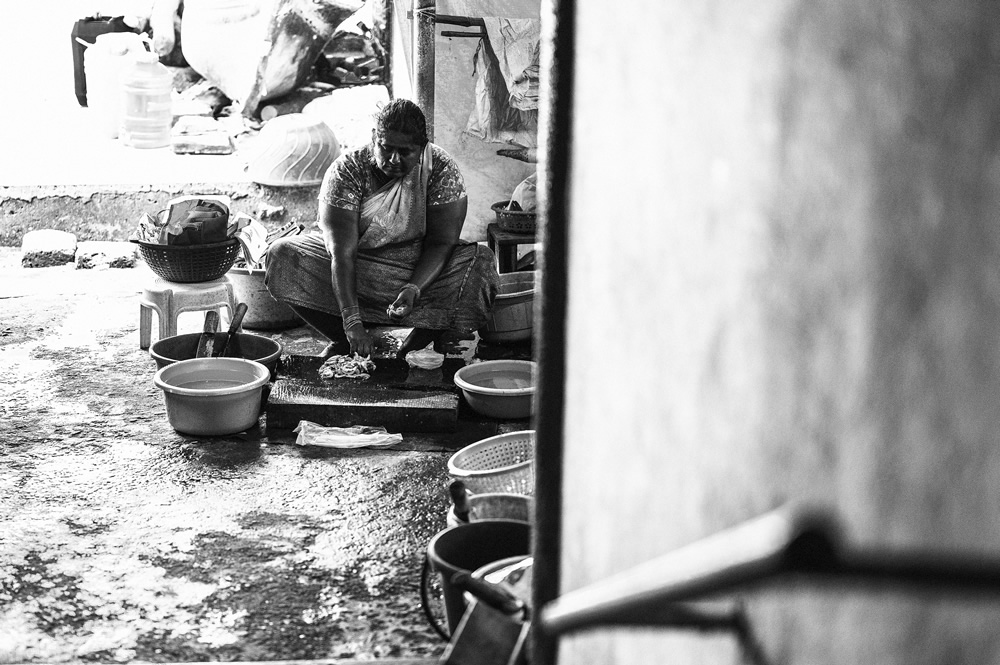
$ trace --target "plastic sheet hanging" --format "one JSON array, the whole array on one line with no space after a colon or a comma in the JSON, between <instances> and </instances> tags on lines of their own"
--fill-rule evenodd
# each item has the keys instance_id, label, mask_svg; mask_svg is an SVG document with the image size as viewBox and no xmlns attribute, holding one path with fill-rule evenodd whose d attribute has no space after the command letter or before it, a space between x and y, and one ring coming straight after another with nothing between
<instances>
[{"instance_id":1,"label":"plastic sheet hanging","mask_svg":"<svg viewBox=\"0 0 1000 665\"><path fill-rule=\"evenodd\" d=\"M487 37L481 40L474 56L474 74L479 71L480 75L476 85L476 103L466 127L466 133L488 142L512 144L527 148L537 146L539 71L539 21L528 19L483 18Z\"/></svg>"}]
</instances>

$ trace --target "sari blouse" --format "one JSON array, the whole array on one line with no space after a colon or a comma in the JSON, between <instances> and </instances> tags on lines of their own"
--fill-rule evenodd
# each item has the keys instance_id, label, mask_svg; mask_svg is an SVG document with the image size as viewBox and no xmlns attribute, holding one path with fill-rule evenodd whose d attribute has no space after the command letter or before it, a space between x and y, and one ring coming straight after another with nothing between
<instances>
[{"instance_id":1,"label":"sari blouse","mask_svg":"<svg viewBox=\"0 0 1000 665\"><path fill-rule=\"evenodd\" d=\"M366 199L383 190L387 183L393 183L377 168L371 143L345 153L331 165L325 174L319 195L319 202L350 211L360 212ZM443 149L433 144L428 144L431 154L431 166L426 187L426 206L432 206L455 202L466 196L464 179L454 159Z\"/></svg>"}]
</instances>

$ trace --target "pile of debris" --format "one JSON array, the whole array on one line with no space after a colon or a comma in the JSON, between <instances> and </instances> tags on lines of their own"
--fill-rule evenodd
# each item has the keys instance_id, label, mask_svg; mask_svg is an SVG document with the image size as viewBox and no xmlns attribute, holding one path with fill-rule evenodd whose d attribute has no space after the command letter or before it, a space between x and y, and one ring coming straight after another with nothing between
<instances>
[{"instance_id":1,"label":"pile of debris","mask_svg":"<svg viewBox=\"0 0 1000 665\"><path fill-rule=\"evenodd\" d=\"M21 262L22 267L31 268L52 267L75 263L77 269L114 268L134 268L136 264L136 246L130 242L107 241L88 241L78 242L75 234L69 232L51 229L45 229L27 232L22 239Z\"/></svg>"},{"instance_id":2,"label":"pile of debris","mask_svg":"<svg viewBox=\"0 0 1000 665\"><path fill-rule=\"evenodd\" d=\"M86 85L81 83L84 49L88 58L99 51L86 44L100 43L101 32L127 32L141 51L140 37L159 54L161 64L173 73L172 113L174 117L170 145L177 154L229 155L239 150L242 139L252 136L269 120L281 115L300 113L310 102L341 89L372 85L383 86L389 78L389 55L382 43L387 34L387 12L384 0L326 0L318 3L311 0L275 0L252 11L253 2L209 12L200 5L168 1L154 3L153 15L139 22L97 15L78 21L73 34L91 35L74 46L74 65L80 105L86 105ZM119 54L109 39L100 50L108 75Z\"/></svg>"}]
</instances>

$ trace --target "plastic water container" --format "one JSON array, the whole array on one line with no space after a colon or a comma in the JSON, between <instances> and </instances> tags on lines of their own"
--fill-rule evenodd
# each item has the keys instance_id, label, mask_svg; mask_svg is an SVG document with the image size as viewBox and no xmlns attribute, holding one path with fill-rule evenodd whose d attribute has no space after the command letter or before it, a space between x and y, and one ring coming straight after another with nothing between
<instances>
[{"instance_id":1,"label":"plastic water container","mask_svg":"<svg viewBox=\"0 0 1000 665\"><path fill-rule=\"evenodd\" d=\"M143 41L139 35L129 32L113 32L97 36L93 45L87 48L84 54L84 65L88 95L88 105L93 113L95 126L98 134L104 138L118 138L123 104L122 72L130 64L132 55L144 50Z\"/></svg>"},{"instance_id":2,"label":"plastic water container","mask_svg":"<svg viewBox=\"0 0 1000 665\"><path fill-rule=\"evenodd\" d=\"M100 35L111 32L129 32L136 33L135 29L125 23L124 17L110 17L97 14L76 21L71 32L71 38L74 74L74 84L76 97L81 106L88 107L87 90L87 84L85 70L85 50L95 43L95 38Z\"/></svg>"},{"instance_id":3,"label":"plastic water container","mask_svg":"<svg viewBox=\"0 0 1000 665\"><path fill-rule=\"evenodd\" d=\"M132 60L123 73L122 84L124 96L119 138L127 145L137 148L159 148L170 145L170 136L173 119L171 98L173 78L169 70L159 62L159 58L155 53L143 51L133 55Z\"/></svg>"}]
</instances>

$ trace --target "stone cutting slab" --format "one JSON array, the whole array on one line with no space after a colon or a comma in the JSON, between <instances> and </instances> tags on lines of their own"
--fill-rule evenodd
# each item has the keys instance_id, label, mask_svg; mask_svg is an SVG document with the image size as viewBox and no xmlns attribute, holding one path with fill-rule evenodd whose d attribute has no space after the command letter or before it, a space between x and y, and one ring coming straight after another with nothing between
<instances>
[{"instance_id":1,"label":"stone cutting slab","mask_svg":"<svg viewBox=\"0 0 1000 665\"><path fill-rule=\"evenodd\" d=\"M387 358L376 358L376 367L369 380L347 379L324 379L319 376L319 369L323 362L321 357L290 355L283 359L278 378L271 387L266 406L266 425L269 430L293 430L302 419L326 426L345 427L355 425L381 426L392 432L455 432L457 428L460 397L453 383L454 372L465 364L461 358L446 359L443 366L435 370L410 369L404 361Z\"/></svg>"}]
</instances>

